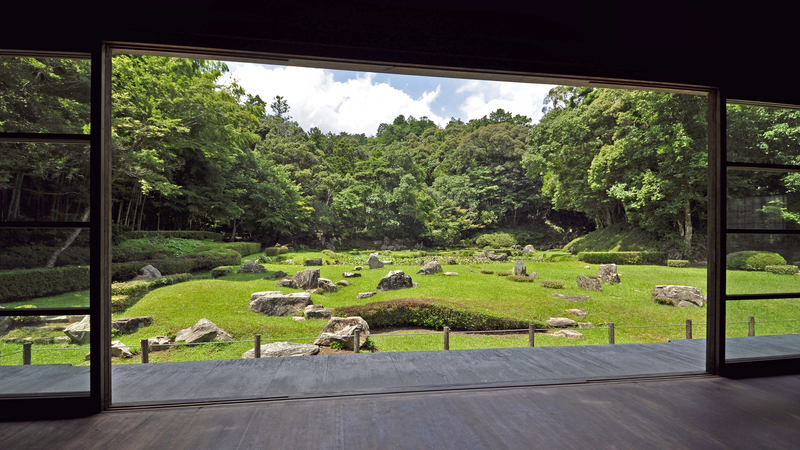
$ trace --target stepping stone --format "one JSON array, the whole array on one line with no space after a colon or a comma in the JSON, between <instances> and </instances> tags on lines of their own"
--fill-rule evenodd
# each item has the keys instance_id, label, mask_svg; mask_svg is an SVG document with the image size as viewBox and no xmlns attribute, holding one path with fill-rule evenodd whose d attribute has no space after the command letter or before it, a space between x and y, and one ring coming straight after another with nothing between
<instances>
[{"instance_id":1,"label":"stepping stone","mask_svg":"<svg viewBox=\"0 0 800 450\"><path fill-rule=\"evenodd\" d=\"M581 339L585 337L582 333L574 330L564 329L566 330L560 330L554 333L550 334L551 336L556 337L563 337L577 339Z\"/></svg>"},{"instance_id":2,"label":"stepping stone","mask_svg":"<svg viewBox=\"0 0 800 450\"><path fill-rule=\"evenodd\" d=\"M547 326L552 327L560 328L565 327L573 327L578 325L577 322L571 319L562 317L554 318L551 317L545 322Z\"/></svg>"},{"instance_id":3,"label":"stepping stone","mask_svg":"<svg viewBox=\"0 0 800 450\"><path fill-rule=\"evenodd\" d=\"M575 308L571 308L573 309L567 309L566 311L571 314L579 317L582 319L584 319L588 313L588 311L583 309Z\"/></svg>"},{"instance_id":4,"label":"stepping stone","mask_svg":"<svg viewBox=\"0 0 800 450\"><path fill-rule=\"evenodd\" d=\"M553 293L555 294L550 294L556 297L564 300L578 303L580 302L584 302L590 299L590 297L588 296L572 296L563 294Z\"/></svg>"}]
</instances>

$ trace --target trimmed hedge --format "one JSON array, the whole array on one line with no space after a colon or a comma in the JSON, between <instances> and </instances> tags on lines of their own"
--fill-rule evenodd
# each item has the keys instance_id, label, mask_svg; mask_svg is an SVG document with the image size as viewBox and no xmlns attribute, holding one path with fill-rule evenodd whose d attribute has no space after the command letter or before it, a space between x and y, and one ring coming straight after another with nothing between
<instances>
[{"instance_id":1,"label":"trimmed hedge","mask_svg":"<svg viewBox=\"0 0 800 450\"><path fill-rule=\"evenodd\" d=\"M667 266L670 267L682 268L689 267L690 265L689 261L687 260L668 260L667 262Z\"/></svg>"},{"instance_id":2,"label":"trimmed hedge","mask_svg":"<svg viewBox=\"0 0 800 450\"><path fill-rule=\"evenodd\" d=\"M112 281L126 281L131 280L138 275L138 270L147 265L152 265L160 271L163 275L167 275L192 272L198 270L209 270L215 267L227 265L239 265L241 262L241 255L237 252L233 250L223 249L216 249L192 254L182 258L178 258L159 260L149 260L112 264Z\"/></svg>"},{"instance_id":3,"label":"trimmed hedge","mask_svg":"<svg viewBox=\"0 0 800 450\"><path fill-rule=\"evenodd\" d=\"M507 279L512 281L519 282L532 282L536 280L538 278L533 277L523 276L508 276Z\"/></svg>"},{"instance_id":4,"label":"trimmed hedge","mask_svg":"<svg viewBox=\"0 0 800 450\"><path fill-rule=\"evenodd\" d=\"M132 231L122 234L122 240L158 237L172 238L221 241L223 236L221 233L201 231L180 230L176 231Z\"/></svg>"},{"instance_id":5,"label":"trimmed hedge","mask_svg":"<svg viewBox=\"0 0 800 450\"><path fill-rule=\"evenodd\" d=\"M234 243L204 245L195 249L195 253L215 250L220 249L226 249L235 251L244 257L253 254L259 253L261 250L261 243L245 242L238 242Z\"/></svg>"},{"instance_id":6,"label":"trimmed hedge","mask_svg":"<svg viewBox=\"0 0 800 450\"><path fill-rule=\"evenodd\" d=\"M281 254L285 254L289 252L289 248L286 246L283 246L279 247L279 253Z\"/></svg>"},{"instance_id":7,"label":"trimmed hedge","mask_svg":"<svg viewBox=\"0 0 800 450\"><path fill-rule=\"evenodd\" d=\"M541 281L541 286L545 288L556 289L562 289L564 285L564 283L563 282L553 281Z\"/></svg>"},{"instance_id":8,"label":"trimmed hedge","mask_svg":"<svg viewBox=\"0 0 800 450\"><path fill-rule=\"evenodd\" d=\"M578 259L583 262L597 264L628 264L632 265L653 264L662 264L666 259L666 252L656 252L642 251L640 252L582 252L578 253Z\"/></svg>"},{"instance_id":9,"label":"trimmed hedge","mask_svg":"<svg viewBox=\"0 0 800 450\"><path fill-rule=\"evenodd\" d=\"M440 329L444 326L448 326L454 330L478 331L483 330L512 329L527 328L529 322L461 309L457 309L439 303L433 299L396 299L387 301L368 303L364 305L349 306L337 308L334 314L338 316L359 316L368 322L371 328L407 326L422 326Z\"/></svg>"},{"instance_id":10,"label":"trimmed hedge","mask_svg":"<svg viewBox=\"0 0 800 450\"><path fill-rule=\"evenodd\" d=\"M482 248L488 246L494 248L499 247L504 248L508 248L517 244L516 240L511 234L499 232L501 233L491 233L483 234L475 240L475 245Z\"/></svg>"},{"instance_id":11,"label":"trimmed hedge","mask_svg":"<svg viewBox=\"0 0 800 450\"><path fill-rule=\"evenodd\" d=\"M275 256L279 255L280 251L280 247L266 247L264 251L265 255L269 257L271 256Z\"/></svg>"},{"instance_id":12,"label":"trimmed hedge","mask_svg":"<svg viewBox=\"0 0 800 450\"><path fill-rule=\"evenodd\" d=\"M233 271L233 267L231 266L220 266L220 267L213 268L211 272L212 279L215 279L229 274Z\"/></svg>"},{"instance_id":13,"label":"trimmed hedge","mask_svg":"<svg viewBox=\"0 0 800 450\"><path fill-rule=\"evenodd\" d=\"M25 246L14 246L4 247L0 253L0 270L31 269L40 268L44 267L57 249L57 247L48 246L37 244ZM73 244L65 250L61 252L55 264L57 267L72 266L82 266L89 265L90 261L90 252L88 247Z\"/></svg>"},{"instance_id":14,"label":"trimmed hedge","mask_svg":"<svg viewBox=\"0 0 800 450\"><path fill-rule=\"evenodd\" d=\"M782 256L776 253L763 251L742 251L733 253L727 255L726 260L726 266L728 270L764 271L767 265L785 265L786 261Z\"/></svg>"},{"instance_id":15,"label":"trimmed hedge","mask_svg":"<svg viewBox=\"0 0 800 450\"><path fill-rule=\"evenodd\" d=\"M118 295L133 296L142 296L148 292L156 288L170 285L191 280L194 277L189 273L182 273L163 277L158 279L147 281L135 281L119 283L113 283L111 289L112 296Z\"/></svg>"},{"instance_id":16,"label":"trimmed hedge","mask_svg":"<svg viewBox=\"0 0 800 450\"><path fill-rule=\"evenodd\" d=\"M782 275L794 275L798 273L798 266L794 265L769 265L765 267L765 271L768 272L777 274Z\"/></svg>"},{"instance_id":17,"label":"trimmed hedge","mask_svg":"<svg viewBox=\"0 0 800 450\"><path fill-rule=\"evenodd\" d=\"M16 270L7 272L0 272L0 302L6 302L28 298L38 298L89 289L90 284L89 267L85 266L48 268Z\"/></svg>"}]
</instances>

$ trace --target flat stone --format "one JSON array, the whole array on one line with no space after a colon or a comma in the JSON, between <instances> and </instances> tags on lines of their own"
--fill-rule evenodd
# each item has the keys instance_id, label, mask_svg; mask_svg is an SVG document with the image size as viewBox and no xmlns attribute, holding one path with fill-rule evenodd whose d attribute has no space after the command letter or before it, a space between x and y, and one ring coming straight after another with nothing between
<instances>
[{"instance_id":1,"label":"flat stone","mask_svg":"<svg viewBox=\"0 0 800 450\"><path fill-rule=\"evenodd\" d=\"M319 346L310 344L305 344L285 342L276 342L263 345L260 348L261 358L279 357L308 356L319 354ZM242 355L242 359L251 359L255 358L255 349L250 349Z\"/></svg>"},{"instance_id":2,"label":"flat stone","mask_svg":"<svg viewBox=\"0 0 800 450\"><path fill-rule=\"evenodd\" d=\"M70 323L69 320L68 316L64 315L60 316L45 318L45 322L48 323Z\"/></svg>"},{"instance_id":3,"label":"flat stone","mask_svg":"<svg viewBox=\"0 0 800 450\"><path fill-rule=\"evenodd\" d=\"M354 269L355 271L359 271L363 270L363 267L361 266L355 266Z\"/></svg>"},{"instance_id":4,"label":"flat stone","mask_svg":"<svg viewBox=\"0 0 800 450\"><path fill-rule=\"evenodd\" d=\"M308 310L304 311L304 318L308 320L315 319L330 319L334 311L334 308L320 308L318 309Z\"/></svg>"},{"instance_id":5,"label":"flat stone","mask_svg":"<svg viewBox=\"0 0 800 450\"><path fill-rule=\"evenodd\" d=\"M67 343L71 342L71 339L69 337L65 336L58 336L54 338L54 343Z\"/></svg>"},{"instance_id":6,"label":"flat stone","mask_svg":"<svg viewBox=\"0 0 800 450\"><path fill-rule=\"evenodd\" d=\"M111 325L113 329L118 330L122 334L131 334L137 331L140 327L152 325L153 318L149 316L138 316L136 317L129 317L113 320Z\"/></svg>"},{"instance_id":7,"label":"flat stone","mask_svg":"<svg viewBox=\"0 0 800 450\"><path fill-rule=\"evenodd\" d=\"M336 285L344 287L351 286L351 283L345 280L340 280L335 283Z\"/></svg>"},{"instance_id":8,"label":"flat stone","mask_svg":"<svg viewBox=\"0 0 800 450\"><path fill-rule=\"evenodd\" d=\"M455 272L444 272L444 275L447 276L459 276L459 273Z\"/></svg>"},{"instance_id":9,"label":"flat stone","mask_svg":"<svg viewBox=\"0 0 800 450\"><path fill-rule=\"evenodd\" d=\"M371 297L375 295L376 295L377 292L373 291L374 292L364 292L360 293L357 295L357 299L362 299Z\"/></svg>"},{"instance_id":10,"label":"flat stone","mask_svg":"<svg viewBox=\"0 0 800 450\"><path fill-rule=\"evenodd\" d=\"M586 290L598 291L602 292L602 289L599 277L588 277L581 274L577 278L577 284L579 288Z\"/></svg>"},{"instance_id":11,"label":"flat stone","mask_svg":"<svg viewBox=\"0 0 800 450\"><path fill-rule=\"evenodd\" d=\"M706 301L706 297L702 295L702 293L699 288L689 286L667 285L657 285L654 289L652 296L654 302L671 306L684 307L700 307L704 305Z\"/></svg>"},{"instance_id":12,"label":"flat stone","mask_svg":"<svg viewBox=\"0 0 800 450\"><path fill-rule=\"evenodd\" d=\"M363 276L359 273L347 272L345 272L342 274L343 278L350 278L361 277Z\"/></svg>"},{"instance_id":13,"label":"flat stone","mask_svg":"<svg viewBox=\"0 0 800 450\"><path fill-rule=\"evenodd\" d=\"M556 337L563 337L575 339L581 339L585 337L583 334L574 330L566 329L564 330L560 330L555 332L549 335Z\"/></svg>"},{"instance_id":14,"label":"flat stone","mask_svg":"<svg viewBox=\"0 0 800 450\"><path fill-rule=\"evenodd\" d=\"M112 341L111 346L110 352L112 357L125 358L130 358L133 354L128 346L122 343L122 342L118 340L116 341Z\"/></svg>"},{"instance_id":15,"label":"flat stone","mask_svg":"<svg viewBox=\"0 0 800 450\"><path fill-rule=\"evenodd\" d=\"M553 318L551 317L545 322L547 326L556 328L573 327L577 326L577 322L571 319L562 317Z\"/></svg>"},{"instance_id":16,"label":"flat stone","mask_svg":"<svg viewBox=\"0 0 800 450\"><path fill-rule=\"evenodd\" d=\"M306 320L305 317L297 316L293 316L292 319L297 322L304 322Z\"/></svg>"},{"instance_id":17,"label":"flat stone","mask_svg":"<svg viewBox=\"0 0 800 450\"><path fill-rule=\"evenodd\" d=\"M588 313L588 311L583 309L575 308L571 309L567 309L566 311L571 314L577 316L582 319L584 319Z\"/></svg>"},{"instance_id":18,"label":"flat stone","mask_svg":"<svg viewBox=\"0 0 800 450\"><path fill-rule=\"evenodd\" d=\"M553 296L564 300L573 302L577 303L584 302L590 299L592 297L586 296L574 296L562 294L554 293L553 292Z\"/></svg>"},{"instance_id":19,"label":"flat stone","mask_svg":"<svg viewBox=\"0 0 800 450\"><path fill-rule=\"evenodd\" d=\"M33 339L33 343L38 344L51 344L55 343L55 338L53 337L39 337Z\"/></svg>"},{"instance_id":20,"label":"flat stone","mask_svg":"<svg viewBox=\"0 0 800 450\"><path fill-rule=\"evenodd\" d=\"M148 351L158 351L169 350L171 342L168 336L156 336L148 339Z\"/></svg>"},{"instance_id":21,"label":"flat stone","mask_svg":"<svg viewBox=\"0 0 800 450\"><path fill-rule=\"evenodd\" d=\"M304 308L311 303L310 293L306 292L284 294L279 291L267 291L265 292L258 292L251 295L251 299L249 305L251 311L271 316L290 316L302 312Z\"/></svg>"}]
</instances>

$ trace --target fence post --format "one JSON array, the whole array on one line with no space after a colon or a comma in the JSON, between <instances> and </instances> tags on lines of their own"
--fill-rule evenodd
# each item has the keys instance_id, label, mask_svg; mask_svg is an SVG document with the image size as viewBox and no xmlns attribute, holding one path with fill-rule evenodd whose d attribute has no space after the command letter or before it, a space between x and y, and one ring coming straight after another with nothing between
<instances>
[{"instance_id":1,"label":"fence post","mask_svg":"<svg viewBox=\"0 0 800 450\"><path fill-rule=\"evenodd\" d=\"M140 342L141 350L142 354L142 358L141 362L144 364L145 363L149 363L149 343L148 339L141 339Z\"/></svg>"},{"instance_id":2,"label":"fence post","mask_svg":"<svg viewBox=\"0 0 800 450\"><path fill-rule=\"evenodd\" d=\"M692 338L692 321L691 319L687 319L686 322L686 338L687 340L691 340Z\"/></svg>"},{"instance_id":3,"label":"fence post","mask_svg":"<svg viewBox=\"0 0 800 450\"><path fill-rule=\"evenodd\" d=\"M360 351L360 330L355 328L354 333L354 342L353 340L354 346L354 353L359 353Z\"/></svg>"},{"instance_id":4,"label":"fence post","mask_svg":"<svg viewBox=\"0 0 800 450\"><path fill-rule=\"evenodd\" d=\"M609 344L615 344L615 330L613 321L608 323L609 337Z\"/></svg>"},{"instance_id":5,"label":"fence post","mask_svg":"<svg viewBox=\"0 0 800 450\"><path fill-rule=\"evenodd\" d=\"M748 337L752 337L755 336L755 318L751 315L748 320L749 329L748 332Z\"/></svg>"},{"instance_id":6,"label":"fence post","mask_svg":"<svg viewBox=\"0 0 800 450\"><path fill-rule=\"evenodd\" d=\"M261 335L259 334L255 334L254 339L254 358L261 358Z\"/></svg>"},{"instance_id":7,"label":"fence post","mask_svg":"<svg viewBox=\"0 0 800 450\"><path fill-rule=\"evenodd\" d=\"M444 350L449 350L449 338L450 328L444 325L443 329L444 335L443 333L444 341Z\"/></svg>"},{"instance_id":8,"label":"fence post","mask_svg":"<svg viewBox=\"0 0 800 450\"><path fill-rule=\"evenodd\" d=\"M529 323L529 347L535 347L535 325L531 323L530 325Z\"/></svg>"},{"instance_id":9,"label":"fence post","mask_svg":"<svg viewBox=\"0 0 800 450\"><path fill-rule=\"evenodd\" d=\"M24 343L23 344L23 365L31 365L32 342L26 342Z\"/></svg>"}]
</instances>

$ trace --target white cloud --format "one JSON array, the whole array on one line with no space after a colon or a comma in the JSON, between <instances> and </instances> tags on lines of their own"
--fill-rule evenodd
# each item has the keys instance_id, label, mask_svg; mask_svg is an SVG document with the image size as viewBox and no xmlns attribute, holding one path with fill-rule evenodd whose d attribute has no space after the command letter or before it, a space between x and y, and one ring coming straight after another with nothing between
<instances>
[{"instance_id":1,"label":"white cloud","mask_svg":"<svg viewBox=\"0 0 800 450\"><path fill-rule=\"evenodd\" d=\"M375 74L367 73L343 82L335 81L332 72L326 70L294 67L269 67L253 64L235 65L230 77L236 80L248 93L259 96L268 104L278 95L283 96L289 104L289 115L306 130L316 126L323 131L357 133L374 135L380 123L390 123L400 114L417 117L426 116L443 127L448 121L431 111L431 104L441 92L439 85L435 91L425 92L418 100L386 83L378 83L373 80Z\"/></svg>"},{"instance_id":2,"label":"white cloud","mask_svg":"<svg viewBox=\"0 0 800 450\"><path fill-rule=\"evenodd\" d=\"M463 101L459 108L464 115L466 120L481 118L500 108L515 114L521 114L533 119L533 123L538 122L542 115L542 101L553 86L549 85L505 82L483 81L472 80L467 82L457 89L457 93L469 93L468 97Z\"/></svg>"}]
</instances>

